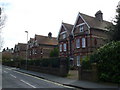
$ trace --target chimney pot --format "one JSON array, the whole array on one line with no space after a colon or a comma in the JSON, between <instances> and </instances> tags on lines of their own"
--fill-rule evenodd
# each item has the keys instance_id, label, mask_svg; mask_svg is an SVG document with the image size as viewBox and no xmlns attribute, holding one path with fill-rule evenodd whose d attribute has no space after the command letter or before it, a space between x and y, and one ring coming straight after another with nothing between
<instances>
[{"instance_id":1,"label":"chimney pot","mask_svg":"<svg viewBox=\"0 0 120 90\"><path fill-rule=\"evenodd\" d=\"M52 37L52 33L50 31L48 34L49 39L50 38Z\"/></svg>"},{"instance_id":2,"label":"chimney pot","mask_svg":"<svg viewBox=\"0 0 120 90\"><path fill-rule=\"evenodd\" d=\"M97 20L102 21L103 19L103 14L100 9L95 15L96 19L99 19Z\"/></svg>"}]
</instances>

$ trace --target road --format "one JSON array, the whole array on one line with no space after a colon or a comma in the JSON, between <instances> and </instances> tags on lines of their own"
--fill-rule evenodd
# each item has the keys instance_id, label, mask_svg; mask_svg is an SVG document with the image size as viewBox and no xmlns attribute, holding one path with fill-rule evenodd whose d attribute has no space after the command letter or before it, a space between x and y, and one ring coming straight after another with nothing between
<instances>
[{"instance_id":1,"label":"road","mask_svg":"<svg viewBox=\"0 0 120 90\"><path fill-rule=\"evenodd\" d=\"M74 90L74 88L67 86L63 86L65 85L60 84L50 81L40 78L33 76L23 73L16 71L15 72L15 68L10 67L2 66L2 88L55 88L64 89L62 90L66 89L71 90L69 89Z\"/></svg>"}]
</instances>

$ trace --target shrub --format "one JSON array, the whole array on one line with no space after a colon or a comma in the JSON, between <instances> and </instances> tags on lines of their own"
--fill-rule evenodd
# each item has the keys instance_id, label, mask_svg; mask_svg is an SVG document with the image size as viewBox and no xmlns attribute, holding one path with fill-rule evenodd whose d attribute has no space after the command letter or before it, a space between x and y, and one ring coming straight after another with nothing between
<instances>
[{"instance_id":1,"label":"shrub","mask_svg":"<svg viewBox=\"0 0 120 90\"><path fill-rule=\"evenodd\" d=\"M91 69L91 65L90 58L91 57L88 56L84 57L84 59L82 59L82 68L85 69Z\"/></svg>"},{"instance_id":2,"label":"shrub","mask_svg":"<svg viewBox=\"0 0 120 90\"><path fill-rule=\"evenodd\" d=\"M116 42L111 42L105 45L99 49L92 55L91 55L90 59L92 62L96 62L97 63L98 75L99 79L103 81L107 81L112 82L120 83L120 41Z\"/></svg>"},{"instance_id":3,"label":"shrub","mask_svg":"<svg viewBox=\"0 0 120 90\"><path fill-rule=\"evenodd\" d=\"M50 52L50 57L58 57L59 56L59 52L58 48L53 48L55 49Z\"/></svg>"}]
</instances>

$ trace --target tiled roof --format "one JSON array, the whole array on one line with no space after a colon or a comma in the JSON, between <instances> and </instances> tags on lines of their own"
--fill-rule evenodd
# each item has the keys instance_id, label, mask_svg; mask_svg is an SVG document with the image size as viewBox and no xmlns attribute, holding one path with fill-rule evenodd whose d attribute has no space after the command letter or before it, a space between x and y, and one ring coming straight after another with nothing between
<instances>
[{"instance_id":1,"label":"tiled roof","mask_svg":"<svg viewBox=\"0 0 120 90\"><path fill-rule=\"evenodd\" d=\"M35 35L35 37L38 43L39 44L52 45L58 45L58 43L57 38L53 37L49 38L51 37L39 35Z\"/></svg>"},{"instance_id":2,"label":"tiled roof","mask_svg":"<svg viewBox=\"0 0 120 90\"><path fill-rule=\"evenodd\" d=\"M17 43L19 44L15 45L15 47L19 47L19 49L20 51L25 50L26 50L27 46L27 44L23 43Z\"/></svg>"},{"instance_id":3,"label":"tiled roof","mask_svg":"<svg viewBox=\"0 0 120 90\"><path fill-rule=\"evenodd\" d=\"M70 24L62 22L62 23L65 27L67 30L68 34L70 34L72 30L73 26L74 25Z\"/></svg>"},{"instance_id":4,"label":"tiled roof","mask_svg":"<svg viewBox=\"0 0 120 90\"><path fill-rule=\"evenodd\" d=\"M108 30L105 28L109 26L113 24L109 22L104 20L101 21L99 20L95 17L90 16L85 14L79 13L87 23L90 27L90 28L94 28L104 30Z\"/></svg>"}]
</instances>

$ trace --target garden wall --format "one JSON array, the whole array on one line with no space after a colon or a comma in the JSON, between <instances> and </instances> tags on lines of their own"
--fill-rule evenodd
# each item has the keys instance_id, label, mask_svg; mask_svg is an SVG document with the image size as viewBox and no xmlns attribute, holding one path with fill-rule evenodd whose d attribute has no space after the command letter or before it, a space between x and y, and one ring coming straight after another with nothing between
<instances>
[{"instance_id":1,"label":"garden wall","mask_svg":"<svg viewBox=\"0 0 120 90\"><path fill-rule=\"evenodd\" d=\"M85 69L84 69L81 67L78 68L79 78L79 80L84 80L93 81L97 81L98 79L97 73L97 69L96 64L92 64L92 69L87 69L89 70Z\"/></svg>"}]
</instances>

